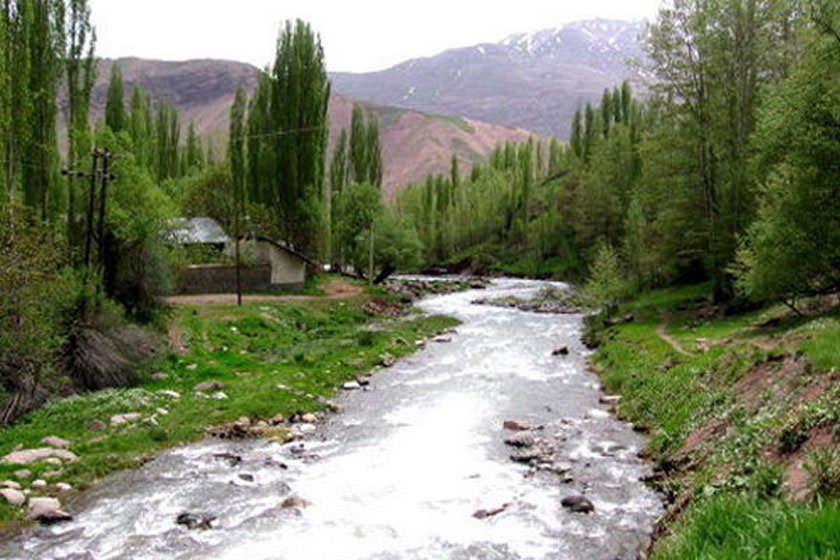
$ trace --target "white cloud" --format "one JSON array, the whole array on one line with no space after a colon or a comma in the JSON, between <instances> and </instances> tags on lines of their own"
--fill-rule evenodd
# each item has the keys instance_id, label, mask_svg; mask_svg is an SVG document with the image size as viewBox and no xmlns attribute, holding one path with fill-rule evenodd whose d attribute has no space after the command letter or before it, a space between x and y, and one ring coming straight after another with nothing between
<instances>
[{"instance_id":1,"label":"white cloud","mask_svg":"<svg viewBox=\"0 0 840 560\"><path fill-rule=\"evenodd\" d=\"M330 70L367 71L385 68L409 58L433 55L448 48L498 40L510 34L558 26L570 21L600 17L618 19L653 19L660 0L518 0L514 1L472 0L238 0L91 0L94 21L99 37L98 55L109 57L130 56L176 60L195 58L219 58L246 61L262 66L270 61L280 23L286 19L303 18L321 34Z\"/></svg>"}]
</instances>

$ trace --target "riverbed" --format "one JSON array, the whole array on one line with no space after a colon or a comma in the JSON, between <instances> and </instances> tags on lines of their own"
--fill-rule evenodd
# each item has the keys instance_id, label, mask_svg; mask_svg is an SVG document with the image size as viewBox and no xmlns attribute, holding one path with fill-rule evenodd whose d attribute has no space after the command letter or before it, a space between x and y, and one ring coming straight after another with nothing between
<instances>
[{"instance_id":1,"label":"riverbed","mask_svg":"<svg viewBox=\"0 0 840 560\"><path fill-rule=\"evenodd\" d=\"M303 560L502 559L612 560L636 558L662 509L659 497L640 481L650 468L638 455L645 443L643 437L615 419L599 401L600 389L597 377L586 369L587 352L580 342L582 315L544 315L470 303L478 297L532 296L545 282L496 279L488 289L429 297L418 304L426 312L453 315L463 322L456 332L428 343L421 351L374 375L370 387L343 395L340 412L313 428L304 440L284 445L260 440L232 442L213 439L165 452L139 470L115 473L68 505L76 517L71 523L37 528L13 542L0 545L0 556L14 558L205 558ZM505 419L528 424L543 447L551 449L553 468L540 469L512 461ZM182 512L205 513L216 518L210 530L190 530L174 522ZM595 505L592 514L574 513L561 505L562 498L582 494ZM562 346L568 348L568 355L553 355ZM475 516L480 509L494 514Z\"/></svg>"}]
</instances>

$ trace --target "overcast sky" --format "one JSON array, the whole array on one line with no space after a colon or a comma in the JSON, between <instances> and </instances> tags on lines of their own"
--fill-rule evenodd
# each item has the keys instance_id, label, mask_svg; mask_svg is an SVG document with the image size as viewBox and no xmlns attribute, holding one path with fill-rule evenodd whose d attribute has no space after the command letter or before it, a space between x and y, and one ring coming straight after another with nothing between
<instances>
[{"instance_id":1,"label":"overcast sky","mask_svg":"<svg viewBox=\"0 0 840 560\"><path fill-rule=\"evenodd\" d=\"M168 60L181 60L193 58L217 58L243 61L263 66L271 60L280 23L286 19L301 18L310 22L322 36L328 67L331 71L368 71L382 69L410 58L433 55L448 48L497 41L512 33L534 31L577 20L599 17L614 19L654 19L659 0L284 0L90 0L99 40L97 54L104 57L135 56Z\"/></svg>"}]
</instances>

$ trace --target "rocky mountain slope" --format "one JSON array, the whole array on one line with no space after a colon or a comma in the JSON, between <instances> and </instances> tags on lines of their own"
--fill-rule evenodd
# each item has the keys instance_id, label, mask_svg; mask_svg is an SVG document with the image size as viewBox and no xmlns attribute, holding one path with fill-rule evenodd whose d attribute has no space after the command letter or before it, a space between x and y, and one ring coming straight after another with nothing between
<instances>
[{"instance_id":1,"label":"rocky mountain slope","mask_svg":"<svg viewBox=\"0 0 840 560\"><path fill-rule=\"evenodd\" d=\"M386 194L390 196L402 185L423 179L428 173L448 173L452 154L458 154L466 171L470 162L482 160L502 141L525 141L532 134L525 130L468 119L455 118L387 106L364 104L380 121L384 165ZM212 139L220 152L226 139L230 108L236 88L241 84L251 91L256 87L257 68L244 63L216 60L198 60L172 62L127 58L119 61L124 76L127 104L134 83L139 83L156 99L168 99L180 110L185 131L188 121L194 121L200 133ZM343 94L334 94L329 109L332 140L337 136L342 128L348 128L354 99ZM101 63L93 97L93 117L98 120L103 114L112 61L106 60Z\"/></svg>"},{"instance_id":2,"label":"rocky mountain slope","mask_svg":"<svg viewBox=\"0 0 840 560\"><path fill-rule=\"evenodd\" d=\"M332 74L334 91L372 102L501 123L567 139L570 119L580 103L599 100L604 87L612 87L625 79L641 82L643 77L631 61L644 59L641 42L645 27L644 23L600 19L573 23L560 28L543 30L535 33L513 35L499 42L449 50L433 57L410 60L383 71L363 74L339 73Z\"/></svg>"}]
</instances>

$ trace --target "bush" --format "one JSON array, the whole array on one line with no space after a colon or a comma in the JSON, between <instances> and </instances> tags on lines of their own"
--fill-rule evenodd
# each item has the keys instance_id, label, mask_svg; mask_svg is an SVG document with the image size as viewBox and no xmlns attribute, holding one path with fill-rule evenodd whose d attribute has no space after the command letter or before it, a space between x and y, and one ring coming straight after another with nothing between
<instances>
[{"instance_id":1,"label":"bush","mask_svg":"<svg viewBox=\"0 0 840 560\"><path fill-rule=\"evenodd\" d=\"M595 258L590 270L589 279L582 290L586 299L591 306L601 309L608 315L612 314L617 308L622 299L626 297L628 290L627 283L622 274L619 259L615 250L608 243L601 243L596 250Z\"/></svg>"}]
</instances>

